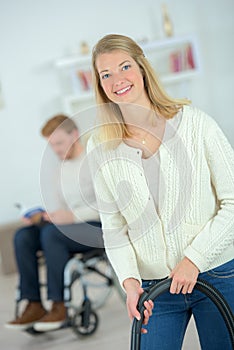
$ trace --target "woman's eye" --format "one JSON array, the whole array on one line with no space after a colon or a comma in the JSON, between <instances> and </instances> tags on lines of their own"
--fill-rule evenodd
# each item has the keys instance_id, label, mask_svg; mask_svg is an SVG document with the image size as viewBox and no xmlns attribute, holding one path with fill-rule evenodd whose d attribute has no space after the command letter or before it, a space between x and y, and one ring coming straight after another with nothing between
<instances>
[{"instance_id":1,"label":"woman's eye","mask_svg":"<svg viewBox=\"0 0 234 350\"><path fill-rule=\"evenodd\" d=\"M101 76L103 77L100 78L105 79L106 79L111 75L107 73Z\"/></svg>"},{"instance_id":2,"label":"woman's eye","mask_svg":"<svg viewBox=\"0 0 234 350\"><path fill-rule=\"evenodd\" d=\"M124 65L122 68L123 70L127 70L131 67L129 63L128 65Z\"/></svg>"}]
</instances>

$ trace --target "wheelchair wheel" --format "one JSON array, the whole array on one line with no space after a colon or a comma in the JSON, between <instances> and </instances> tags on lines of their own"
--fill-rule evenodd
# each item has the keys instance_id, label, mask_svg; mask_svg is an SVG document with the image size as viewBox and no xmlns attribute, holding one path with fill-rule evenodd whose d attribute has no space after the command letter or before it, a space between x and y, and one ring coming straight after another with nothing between
<instances>
[{"instance_id":1,"label":"wheelchair wheel","mask_svg":"<svg viewBox=\"0 0 234 350\"><path fill-rule=\"evenodd\" d=\"M82 313L77 313L73 316L72 323L72 328L74 332L80 336L87 336L93 334L96 330L98 326L99 322L99 319L97 314L92 310L91 310L88 315L84 316L84 311L80 312ZM85 316L85 321L84 319Z\"/></svg>"},{"instance_id":2,"label":"wheelchair wheel","mask_svg":"<svg viewBox=\"0 0 234 350\"><path fill-rule=\"evenodd\" d=\"M81 276L73 283L72 288L72 295L74 296L71 307L75 307L75 305L81 305L86 296L85 294L86 292L91 304L93 310L96 310L104 305L111 293L113 288L113 272L112 268L110 264L105 257L96 257L86 262L84 271L83 271Z\"/></svg>"}]
</instances>

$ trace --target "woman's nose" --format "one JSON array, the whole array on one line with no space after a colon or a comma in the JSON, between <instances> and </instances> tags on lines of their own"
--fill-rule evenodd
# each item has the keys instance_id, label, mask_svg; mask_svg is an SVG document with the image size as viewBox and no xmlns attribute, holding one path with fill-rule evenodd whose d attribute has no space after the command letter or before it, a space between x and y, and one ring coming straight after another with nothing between
<instances>
[{"instance_id":1,"label":"woman's nose","mask_svg":"<svg viewBox=\"0 0 234 350\"><path fill-rule=\"evenodd\" d=\"M119 73L115 75L114 78L114 82L115 86L118 86L123 84L124 82L124 80L121 74L122 73Z\"/></svg>"}]
</instances>

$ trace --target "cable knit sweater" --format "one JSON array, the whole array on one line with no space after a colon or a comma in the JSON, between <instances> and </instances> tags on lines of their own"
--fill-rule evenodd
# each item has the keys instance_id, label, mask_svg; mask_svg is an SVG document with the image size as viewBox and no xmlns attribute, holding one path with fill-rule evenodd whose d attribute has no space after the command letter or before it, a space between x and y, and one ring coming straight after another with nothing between
<instances>
[{"instance_id":1,"label":"cable knit sweater","mask_svg":"<svg viewBox=\"0 0 234 350\"><path fill-rule=\"evenodd\" d=\"M107 148L102 144L98 142L98 138L94 135L89 139L87 149L103 228L104 240L107 254L118 276L121 284L126 278L147 279L154 279L166 277L179 261L186 256L203 272L218 266L234 258L234 152L226 138L214 120L203 112L191 106L183 106L181 120L176 133L171 139L161 144L159 149L160 155L160 165L164 180L163 193L160 192L160 204L156 212L151 193L150 194L142 164L142 154L141 150L129 147L123 141L116 148Z\"/></svg>"}]
</instances>

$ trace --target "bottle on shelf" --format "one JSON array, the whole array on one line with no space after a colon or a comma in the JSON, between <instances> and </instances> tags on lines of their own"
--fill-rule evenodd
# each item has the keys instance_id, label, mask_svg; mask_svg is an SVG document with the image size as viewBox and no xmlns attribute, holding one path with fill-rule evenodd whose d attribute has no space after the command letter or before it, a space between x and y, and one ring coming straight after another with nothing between
<instances>
[{"instance_id":1,"label":"bottle on shelf","mask_svg":"<svg viewBox=\"0 0 234 350\"><path fill-rule=\"evenodd\" d=\"M89 47L87 42L86 41L82 41L80 45L80 53L83 55L88 55L89 53Z\"/></svg>"},{"instance_id":2,"label":"bottle on shelf","mask_svg":"<svg viewBox=\"0 0 234 350\"><path fill-rule=\"evenodd\" d=\"M163 29L166 36L169 37L173 36L173 25L170 16L169 16L166 4L162 4L162 8L163 24Z\"/></svg>"}]
</instances>

